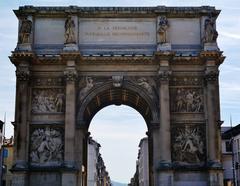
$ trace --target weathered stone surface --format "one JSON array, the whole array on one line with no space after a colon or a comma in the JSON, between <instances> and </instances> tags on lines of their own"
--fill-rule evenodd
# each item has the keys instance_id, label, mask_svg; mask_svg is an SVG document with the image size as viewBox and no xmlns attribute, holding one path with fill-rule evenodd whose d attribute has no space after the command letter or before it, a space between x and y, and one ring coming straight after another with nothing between
<instances>
[{"instance_id":1,"label":"weathered stone surface","mask_svg":"<svg viewBox=\"0 0 240 186\"><path fill-rule=\"evenodd\" d=\"M15 159L13 186L51 185L64 186L74 185L79 186L86 181L86 177L80 168L87 165L87 150L88 128L92 119L97 112L104 107L112 104L119 105L124 104L135 108L144 118L148 127L149 144L150 186L222 185L222 173L219 141L220 137L219 125L220 121L218 69L224 58L217 46L217 32L215 28L215 21L220 11L212 7L167 7L163 6L153 7L42 7L24 6L14 11L20 22L19 41L15 50L10 58L12 62L16 67L17 84L16 95L16 122L15 134L16 138Z\"/></svg>"}]
</instances>

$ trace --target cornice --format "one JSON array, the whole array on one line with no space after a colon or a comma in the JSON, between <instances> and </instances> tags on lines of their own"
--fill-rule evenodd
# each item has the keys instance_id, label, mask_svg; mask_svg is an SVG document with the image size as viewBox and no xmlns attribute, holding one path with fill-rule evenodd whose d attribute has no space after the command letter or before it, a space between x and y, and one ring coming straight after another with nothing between
<instances>
[{"instance_id":1,"label":"cornice","mask_svg":"<svg viewBox=\"0 0 240 186\"><path fill-rule=\"evenodd\" d=\"M169 17L196 17L212 15L215 17L219 16L220 10L215 10L215 7L208 6L192 7L168 7L164 6L148 7L82 7L76 6L54 7L42 7L26 6L22 6L17 10L13 10L17 17L22 17L28 15L37 15L42 16L46 15L50 16L54 16L58 15L59 16L69 14L73 14L78 15L82 17L115 17L115 16L119 17L123 16L124 17L132 17L144 15L145 18L147 14L148 16L158 15L166 15Z\"/></svg>"},{"instance_id":2,"label":"cornice","mask_svg":"<svg viewBox=\"0 0 240 186\"><path fill-rule=\"evenodd\" d=\"M199 56L202 60L204 62L209 60L213 60L215 61L217 66L221 65L223 62L225 58L225 56L223 56L223 52L221 51L202 51Z\"/></svg>"},{"instance_id":3,"label":"cornice","mask_svg":"<svg viewBox=\"0 0 240 186\"><path fill-rule=\"evenodd\" d=\"M14 52L16 51L12 52L12 55L10 56L9 57L12 63L16 66L21 63L24 62L29 62L29 63L33 61L33 60L36 56L35 57L35 53L31 52L24 51L23 53L23 51L19 52Z\"/></svg>"}]
</instances>

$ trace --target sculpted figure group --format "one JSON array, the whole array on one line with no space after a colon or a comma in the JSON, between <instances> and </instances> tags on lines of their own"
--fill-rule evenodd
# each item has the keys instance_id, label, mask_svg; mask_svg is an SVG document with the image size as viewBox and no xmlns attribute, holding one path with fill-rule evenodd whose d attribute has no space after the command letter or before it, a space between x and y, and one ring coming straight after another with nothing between
<instances>
[{"instance_id":1,"label":"sculpted figure group","mask_svg":"<svg viewBox=\"0 0 240 186\"><path fill-rule=\"evenodd\" d=\"M49 89L45 90L41 89L42 90L35 90L33 91L32 110L33 113L37 113L54 112L62 112L64 111L65 103L65 96L62 89L56 90L58 89Z\"/></svg>"},{"instance_id":2,"label":"sculpted figure group","mask_svg":"<svg viewBox=\"0 0 240 186\"><path fill-rule=\"evenodd\" d=\"M172 108L174 112L202 112L203 110L203 96L200 92L199 90L188 90L181 88L183 89L177 89L175 97L175 100L173 104Z\"/></svg>"},{"instance_id":3,"label":"sculpted figure group","mask_svg":"<svg viewBox=\"0 0 240 186\"><path fill-rule=\"evenodd\" d=\"M175 161L189 163L199 163L203 161L204 147L204 143L200 133L200 128L195 127L185 126L176 131L176 134L174 138L174 147L173 145L174 153L174 157Z\"/></svg>"},{"instance_id":4,"label":"sculpted figure group","mask_svg":"<svg viewBox=\"0 0 240 186\"><path fill-rule=\"evenodd\" d=\"M33 132L31 136L31 148L30 153L31 161L32 163L43 164L51 162L59 162L63 160L63 148L62 135L60 131L52 128L46 127L47 128L43 128L35 129Z\"/></svg>"}]
</instances>

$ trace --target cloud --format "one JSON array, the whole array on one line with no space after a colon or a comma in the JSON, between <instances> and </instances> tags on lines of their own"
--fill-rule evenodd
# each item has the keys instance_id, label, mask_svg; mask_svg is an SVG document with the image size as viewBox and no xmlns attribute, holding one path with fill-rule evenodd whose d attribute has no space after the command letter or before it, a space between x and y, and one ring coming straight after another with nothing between
<instances>
[{"instance_id":1,"label":"cloud","mask_svg":"<svg viewBox=\"0 0 240 186\"><path fill-rule=\"evenodd\" d=\"M238 39L239 40L240 39L240 35L238 34L231 33L227 32L221 31L220 34L225 37L228 37L234 39Z\"/></svg>"}]
</instances>

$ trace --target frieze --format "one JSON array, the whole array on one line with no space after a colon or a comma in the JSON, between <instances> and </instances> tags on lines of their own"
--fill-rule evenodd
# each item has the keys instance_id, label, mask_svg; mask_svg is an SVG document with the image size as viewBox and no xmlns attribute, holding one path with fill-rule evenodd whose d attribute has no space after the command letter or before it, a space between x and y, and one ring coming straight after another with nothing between
<instances>
[{"instance_id":1,"label":"frieze","mask_svg":"<svg viewBox=\"0 0 240 186\"><path fill-rule=\"evenodd\" d=\"M199 88L175 88L171 89L171 112L188 112L193 113L191 112L197 113L202 112L204 111L204 107L203 90Z\"/></svg>"},{"instance_id":2,"label":"frieze","mask_svg":"<svg viewBox=\"0 0 240 186\"><path fill-rule=\"evenodd\" d=\"M185 76L175 76L170 79L170 86L202 86L203 84L203 77L199 76L187 76L183 75Z\"/></svg>"},{"instance_id":3,"label":"frieze","mask_svg":"<svg viewBox=\"0 0 240 186\"><path fill-rule=\"evenodd\" d=\"M30 140L31 144L30 145L30 157L31 165L38 166L44 166L61 165L61 164L63 160L64 147L63 138L63 133L62 129L58 127L52 128L54 127L50 127L46 126L48 127L35 128L32 130Z\"/></svg>"},{"instance_id":4,"label":"frieze","mask_svg":"<svg viewBox=\"0 0 240 186\"><path fill-rule=\"evenodd\" d=\"M64 112L65 104L65 96L64 89L56 89L58 88L50 89L39 89L35 88L37 89L33 89L32 94L32 113L59 113Z\"/></svg>"},{"instance_id":5,"label":"frieze","mask_svg":"<svg viewBox=\"0 0 240 186\"><path fill-rule=\"evenodd\" d=\"M44 78L46 77L40 78L35 77L33 78L32 78L31 82L32 86L36 86L34 87L39 86L64 86L64 82L62 77L48 77Z\"/></svg>"},{"instance_id":6,"label":"frieze","mask_svg":"<svg viewBox=\"0 0 240 186\"><path fill-rule=\"evenodd\" d=\"M185 165L198 164L203 165L205 161L205 131L203 125L190 124L186 124L181 126L179 125L173 125L172 128L172 156L173 162L177 163L184 166Z\"/></svg>"}]
</instances>

